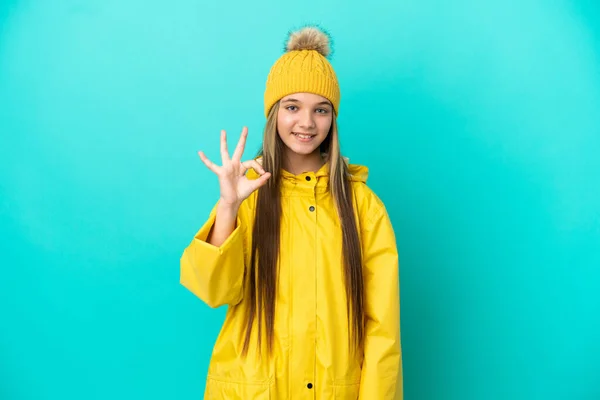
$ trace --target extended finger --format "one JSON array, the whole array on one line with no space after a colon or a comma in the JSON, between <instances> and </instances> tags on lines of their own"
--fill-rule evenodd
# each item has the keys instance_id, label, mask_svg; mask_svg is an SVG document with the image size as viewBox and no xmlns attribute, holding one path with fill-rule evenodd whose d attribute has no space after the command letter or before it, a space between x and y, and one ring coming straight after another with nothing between
<instances>
[{"instance_id":1,"label":"extended finger","mask_svg":"<svg viewBox=\"0 0 600 400\"><path fill-rule=\"evenodd\" d=\"M221 130L221 155L223 164L224 166L228 160L229 162L229 155L227 145L226 132L225 130Z\"/></svg>"},{"instance_id":2,"label":"extended finger","mask_svg":"<svg viewBox=\"0 0 600 400\"><path fill-rule=\"evenodd\" d=\"M199 151L198 153L201 159L206 166L212 171L216 174L218 174L219 168L219 167L209 160L206 156L202 151Z\"/></svg>"},{"instance_id":3,"label":"extended finger","mask_svg":"<svg viewBox=\"0 0 600 400\"><path fill-rule=\"evenodd\" d=\"M248 131L247 127L243 127L241 135L233 155L232 160L235 161L240 161L244 150Z\"/></svg>"}]
</instances>

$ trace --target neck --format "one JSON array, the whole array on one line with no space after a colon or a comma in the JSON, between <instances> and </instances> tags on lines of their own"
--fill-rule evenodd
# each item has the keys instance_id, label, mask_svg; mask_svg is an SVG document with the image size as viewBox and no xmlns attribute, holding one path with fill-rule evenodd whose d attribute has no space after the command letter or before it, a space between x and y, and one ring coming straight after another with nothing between
<instances>
[{"instance_id":1,"label":"neck","mask_svg":"<svg viewBox=\"0 0 600 400\"><path fill-rule=\"evenodd\" d=\"M297 154L290 151L285 155L283 162L283 168L287 171L295 175L310 171L315 172L319 170L323 166L324 162L319 149L316 149L313 153L306 155Z\"/></svg>"}]
</instances>

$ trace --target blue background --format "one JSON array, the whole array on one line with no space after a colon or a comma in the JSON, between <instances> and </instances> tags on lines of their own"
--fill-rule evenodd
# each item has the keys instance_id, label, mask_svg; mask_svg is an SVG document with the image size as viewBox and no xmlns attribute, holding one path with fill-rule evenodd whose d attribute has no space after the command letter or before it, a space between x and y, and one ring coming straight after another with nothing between
<instances>
[{"instance_id":1,"label":"blue background","mask_svg":"<svg viewBox=\"0 0 600 400\"><path fill-rule=\"evenodd\" d=\"M364 2L131 1L1 1L0 14L0 399L200 399L211 350L226 310L211 310L179 284L179 257L219 196L216 177L200 162L196 151L203 150L215 161L219 159L219 130L227 129L232 147L244 125L250 127L246 159L257 152L264 124L262 98L267 71L281 53L287 31L314 22L328 29L336 42L332 60L341 84L340 130L344 155L371 168L370 184L388 206L396 231L401 260L401 298L405 396L406 400L600 399L600 7L596 1L436 1Z\"/></svg>"}]
</instances>

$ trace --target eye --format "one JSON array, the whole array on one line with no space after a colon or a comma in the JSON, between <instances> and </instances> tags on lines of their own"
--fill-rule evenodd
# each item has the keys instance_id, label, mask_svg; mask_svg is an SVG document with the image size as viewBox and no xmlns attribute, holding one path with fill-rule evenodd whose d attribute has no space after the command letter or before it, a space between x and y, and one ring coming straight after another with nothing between
<instances>
[{"instance_id":1,"label":"eye","mask_svg":"<svg viewBox=\"0 0 600 400\"><path fill-rule=\"evenodd\" d=\"M290 105L285 108L290 111L295 111L296 108L298 108L294 105ZM294 110L290 109L293 108L294 108Z\"/></svg>"},{"instance_id":2,"label":"eye","mask_svg":"<svg viewBox=\"0 0 600 400\"><path fill-rule=\"evenodd\" d=\"M317 109L317 112L323 114L325 114L329 112L329 110L324 108L321 108Z\"/></svg>"}]
</instances>

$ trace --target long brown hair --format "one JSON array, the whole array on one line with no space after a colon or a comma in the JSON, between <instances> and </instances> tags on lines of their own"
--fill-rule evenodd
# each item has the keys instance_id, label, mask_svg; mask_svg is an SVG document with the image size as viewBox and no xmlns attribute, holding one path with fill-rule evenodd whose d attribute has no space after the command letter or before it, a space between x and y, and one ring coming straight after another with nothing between
<instances>
[{"instance_id":1,"label":"long brown hair","mask_svg":"<svg viewBox=\"0 0 600 400\"><path fill-rule=\"evenodd\" d=\"M275 305L280 236L281 202L280 183L284 145L277 132L277 115L279 108L279 101L271 109L264 129L263 144L257 156L262 156L262 167L273 174L267 183L258 190L252 239L252 249L249 276L250 284L246 312L247 325L243 351L243 355L247 354L254 320L258 315L258 348L261 348L263 313L267 339L267 350L271 353L274 335ZM362 272L362 256L357 223L353 205L353 196L347 163L341 155L335 112L328 136L321 145L320 151L326 154L326 161L329 161L329 184L341 223L342 241L342 254L347 302L347 311L350 336L350 346L356 348L362 346L364 335L364 286Z\"/></svg>"}]
</instances>

